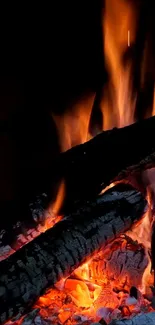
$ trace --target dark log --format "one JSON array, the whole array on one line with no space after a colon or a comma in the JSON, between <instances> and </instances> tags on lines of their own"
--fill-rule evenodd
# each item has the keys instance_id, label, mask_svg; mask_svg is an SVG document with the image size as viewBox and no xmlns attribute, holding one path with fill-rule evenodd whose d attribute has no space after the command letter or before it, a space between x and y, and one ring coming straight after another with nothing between
<instances>
[{"instance_id":1,"label":"dark log","mask_svg":"<svg viewBox=\"0 0 155 325\"><path fill-rule=\"evenodd\" d=\"M11 224L11 220L9 220L8 225L0 230L0 261L6 258L24 245L26 244L42 233L44 229L44 225L48 220L49 224L49 227L52 227L55 223L58 218L54 213L49 213L46 209L46 214L43 207L43 201L46 196L43 193L43 195L36 199L34 203L35 207L32 211L32 217L27 220L27 219L21 221L17 221L15 224ZM37 221L38 221L38 217L39 215L40 222L35 222L35 217L37 213ZM44 218L42 221L42 216L44 216Z\"/></svg>"},{"instance_id":2,"label":"dark log","mask_svg":"<svg viewBox=\"0 0 155 325\"><path fill-rule=\"evenodd\" d=\"M134 317L130 318L132 319L117 320L113 320L109 325L154 325L155 323L155 312L150 312L150 313L138 315Z\"/></svg>"},{"instance_id":3,"label":"dark log","mask_svg":"<svg viewBox=\"0 0 155 325\"><path fill-rule=\"evenodd\" d=\"M141 218L147 206L146 201L141 194L129 185L121 184L111 189L104 194L100 196L93 202L75 212L71 215L67 216L53 227L23 247L8 258L0 262L0 322L2 323L19 312L23 313L27 307L31 305L48 287L53 285L63 277L67 277L76 268L97 250L105 246L111 241L118 237L122 233L126 231L136 222Z\"/></svg>"},{"instance_id":4,"label":"dark log","mask_svg":"<svg viewBox=\"0 0 155 325\"><path fill-rule=\"evenodd\" d=\"M118 180L128 177L132 180L132 175L136 172L140 172L144 169L150 168L155 165L155 144L154 139L155 121L155 117L151 118L121 129L115 129L103 132L91 140L85 143L75 147L61 154L51 167L48 173L48 178L46 181L46 188L44 188L42 193L47 193L40 196L40 199L32 198L33 203L30 207L29 202L23 203L20 213L14 217L15 221L6 222L5 226L0 228L0 234L5 233L6 239L4 245L10 244L14 239L14 234L11 229L16 228L16 224L22 221L21 228L28 228L37 226L36 224L31 226L35 218L38 222L42 221L47 208L50 203L54 201L61 182L64 181L66 189L66 193L63 207L61 212L62 214L71 212L77 201L77 205L81 205L86 200L91 200L104 188L112 182ZM25 221L27 221L27 225L25 227ZM21 194L21 202L22 200L22 192ZM10 243L8 240L10 237Z\"/></svg>"},{"instance_id":5,"label":"dark log","mask_svg":"<svg viewBox=\"0 0 155 325\"><path fill-rule=\"evenodd\" d=\"M48 183L52 183L47 191L47 195L51 202L55 188L55 184L58 184L63 179L66 186L66 190L65 207L71 209L72 205L71 203L75 204L75 202L84 199L88 199L99 193L104 188L112 182L123 179L130 176L134 173L155 166L155 143L154 139L155 121L155 117L133 124L124 128L107 131L103 132L91 140L81 145L75 147L61 154L51 170L51 176L50 173Z\"/></svg>"}]
</instances>

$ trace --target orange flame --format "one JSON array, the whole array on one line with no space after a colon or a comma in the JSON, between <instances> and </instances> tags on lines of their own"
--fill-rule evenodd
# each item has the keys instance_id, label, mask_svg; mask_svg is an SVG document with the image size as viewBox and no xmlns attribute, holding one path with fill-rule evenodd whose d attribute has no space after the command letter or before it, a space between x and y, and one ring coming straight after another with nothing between
<instances>
[{"instance_id":1,"label":"orange flame","mask_svg":"<svg viewBox=\"0 0 155 325\"><path fill-rule=\"evenodd\" d=\"M147 200L149 204L149 206L144 218L142 220L135 228L127 232L127 233L133 240L137 240L138 242L143 244L145 248L145 252L149 261L147 266L144 272L142 280L142 283L140 287L142 293L145 293L147 289L152 283L153 285L153 276L151 276L151 260L149 252L150 252L151 248L151 236L150 234L152 226L153 219L152 212L152 200L150 188L148 186L147 191Z\"/></svg>"},{"instance_id":2,"label":"orange flame","mask_svg":"<svg viewBox=\"0 0 155 325\"><path fill-rule=\"evenodd\" d=\"M93 104L95 96L94 92L84 96L75 103L77 104L72 105L72 106L69 111L65 112L64 115L59 116L54 114L52 115L53 117L58 130L59 135L59 139L61 150L61 151L65 151L76 145L86 142L90 136L89 133L89 123Z\"/></svg>"},{"instance_id":3,"label":"orange flame","mask_svg":"<svg viewBox=\"0 0 155 325\"><path fill-rule=\"evenodd\" d=\"M111 128L111 120L113 120L113 126L123 127L134 122L134 113L136 101L136 97L133 97L132 90L132 81L131 77L132 73L132 62L130 61L127 65L123 63L123 58L128 48L131 44L135 42L136 30L136 13L135 8L131 2L119 0L118 1L112 0L105 0L105 14L103 22L104 40L104 49L105 59L108 71L110 75L109 83L110 107L108 99L108 107L104 97L102 104L102 109L104 116L104 129ZM110 115L110 118L107 116Z\"/></svg>"},{"instance_id":4,"label":"orange flame","mask_svg":"<svg viewBox=\"0 0 155 325\"><path fill-rule=\"evenodd\" d=\"M6 258L11 255L17 250L31 241L42 233L51 228L57 223L61 221L63 217L62 215L59 215L59 212L64 200L65 196L65 184L63 180L60 184L56 197L54 201L47 209L44 213L43 218L44 223L38 223L36 227L27 230L27 234L25 237L25 234L20 234L17 238L16 243L15 241L13 250L9 245L7 250L8 251L4 250L4 254L0 255L0 261Z\"/></svg>"},{"instance_id":5,"label":"orange flame","mask_svg":"<svg viewBox=\"0 0 155 325\"><path fill-rule=\"evenodd\" d=\"M38 224L37 230L40 232L44 232L48 229L53 227L56 223L62 220L62 216L59 215L59 212L64 201L65 195L65 182L63 181L62 180L58 189L56 197L53 203L48 207L46 212L45 217L44 225Z\"/></svg>"}]
</instances>

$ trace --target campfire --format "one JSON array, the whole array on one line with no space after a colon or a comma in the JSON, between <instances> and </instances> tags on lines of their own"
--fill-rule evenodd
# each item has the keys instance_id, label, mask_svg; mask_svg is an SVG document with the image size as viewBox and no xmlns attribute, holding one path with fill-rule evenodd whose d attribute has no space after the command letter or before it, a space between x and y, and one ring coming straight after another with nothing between
<instances>
[{"instance_id":1,"label":"campfire","mask_svg":"<svg viewBox=\"0 0 155 325\"><path fill-rule=\"evenodd\" d=\"M61 150L60 155L55 159L50 178L50 185L47 192L37 196L34 201L29 204L28 212L31 217L31 222L17 220L12 226L13 234L4 229L0 230L0 323L10 325L46 325L51 324L67 325L74 324L89 325L95 323L106 325L120 325L127 324L140 325L155 324L155 229L154 225L155 203L155 145L154 141L155 119L155 95L151 108L152 112L148 118L138 121L135 112L139 94L134 90L132 77L134 72L133 57L129 55L138 33L139 9L139 1L136 5L132 1L118 0L105 0L102 24L104 43L103 49L106 67L109 77L107 82L101 90L99 95L90 93L77 101L73 108L65 112L63 116L51 114L57 128ZM99 124L93 124L93 111L97 104L101 114L101 120Z\"/></svg>"}]
</instances>

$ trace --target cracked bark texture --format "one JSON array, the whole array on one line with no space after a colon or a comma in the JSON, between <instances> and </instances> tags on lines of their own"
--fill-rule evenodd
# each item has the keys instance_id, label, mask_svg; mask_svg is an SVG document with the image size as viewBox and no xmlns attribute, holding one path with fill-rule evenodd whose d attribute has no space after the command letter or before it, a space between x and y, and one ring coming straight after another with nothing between
<instances>
[{"instance_id":1,"label":"cracked bark texture","mask_svg":"<svg viewBox=\"0 0 155 325\"><path fill-rule=\"evenodd\" d=\"M10 230L6 229L2 229L0 232L0 261L7 258L8 257L19 249L26 244L31 241L38 236L47 229L52 227L58 222L61 220L62 216L58 216L53 213L46 211L46 214L44 214L44 220L41 221L36 223L33 219L32 222L28 224L27 221L23 222L17 222ZM42 211L42 209L39 204L37 211L37 213L41 215Z\"/></svg>"},{"instance_id":2,"label":"cracked bark texture","mask_svg":"<svg viewBox=\"0 0 155 325\"><path fill-rule=\"evenodd\" d=\"M144 271L147 266L149 261L147 255L146 255L144 246L133 240L129 237L125 235L121 235L118 239L115 240L103 250L101 249L99 253L94 255L92 259L90 264L87 266L89 270L89 281L100 285L104 285L105 279L109 279L110 283L115 290L118 291L125 289L129 291L131 286L137 286L141 284L142 279ZM82 266L78 268L73 273L77 278L81 271ZM101 304L104 304L103 300ZM82 267L85 268L85 265Z\"/></svg>"},{"instance_id":3,"label":"cracked bark texture","mask_svg":"<svg viewBox=\"0 0 155 325\"><path fill-rule=\"evenodd\" d=\"M131 228L134 223L140 220L147 206L146 201L141 194L129 185L121 184L109 190L104 194L96 198L96 200L86 207L79 209L71 215L67 216L53 227L29 243L5 260L1 261L0 266L0 323L4 322L8 319L19 313L24 313L28 307L30 307L39 296L44 293L46 289L54 284L63 277L67 277L75 269L96 251L105 246L121 234Z\"/></svg>"}]
</instances>

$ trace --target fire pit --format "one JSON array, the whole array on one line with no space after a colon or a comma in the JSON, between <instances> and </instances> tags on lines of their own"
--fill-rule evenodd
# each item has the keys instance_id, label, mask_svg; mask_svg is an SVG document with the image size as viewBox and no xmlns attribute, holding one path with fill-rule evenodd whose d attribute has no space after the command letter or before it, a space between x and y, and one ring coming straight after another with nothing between
<instances>
[{"instance_id":1,"label":"fire pit","mask_svg":"<svg viewBox=\"0 0 155 325\"><path fill-rule=\"evenodd\" d=\"M13 325L88 325L98 324L108 325L155 325L155 320L155 211L155 180L155 144L154 140L155 120L155 97L152 92L151 114L145 119L139 120L135 112L138 105L139 92L144 78L139 72L139 90L134 89L134 71L136 74L135 59L140 56L137 45L139 31L137 25L141 25L141 17L138 9L146 6L139 1L135 2L122 0L104 0L102 27L104 38L104 59L108 77L106 83L95 93L91 92L78 101L63 114L51 113L54 125L57 127L60 146L62 152L53 159L53 164L48 176L45 193L37 194L32 202L28 202L25 219L14 218L8 226L0 228L0 324ZM96 122L94 115L96 111L100 113L100 121ZM146 65L147 47L144 51L143 65ZM135 55L133 48L138 50Z\"/></svg>"},{"instance_id":2,"label":"fire pit","mask_svg":"<svg viewBox=\"0 0 155 325\"><path fill-rule=\"evenodd\" d=\"M39 225L29 230L23 223L19 228L19 223L13 226L16 231L16 237L13 242L6 245L8 258L4 254L5 249L4 245L1 263L0 288L1 292L0 301L1 323L5 322L9 317L13 323L35 322L58 324L89 324L103 320L105 324L110 322L114 319L132 318L134 322L134 316L140 317L140 322L149 317L154 317L154 277L151 273L151 262L150 258L151 248L151 242L150 231L153 220L153 212L151 202L151 196L149 191L146 197L126 181L119 181L104 189L99 195L90 200L76 201L74 209L60 217L50 214L51 206L43 212L41 198L30 208L35 216L41 214L44 221L44 226ZM79 151L79 147L69 152L69 156ZM5 236L5 230L2 230L2 243ZM134 166L126 169L133 172ZM152 147L150 159L153 165L152 152ZM148 124L153 119L143 122ZM100 141L100 137L93 140ZM63 158L68 156L67 151ZM148 160L143 157L146 164ZM51 285L51 289L45 292ZM25 230L22 234L20 229ZM31 305L33 309L29 312ZM21 315L26 312L26 316Z\"/></svg>"}]
</instances>

